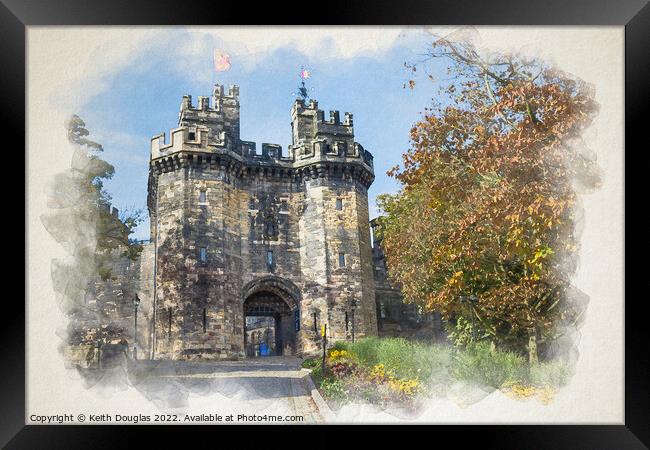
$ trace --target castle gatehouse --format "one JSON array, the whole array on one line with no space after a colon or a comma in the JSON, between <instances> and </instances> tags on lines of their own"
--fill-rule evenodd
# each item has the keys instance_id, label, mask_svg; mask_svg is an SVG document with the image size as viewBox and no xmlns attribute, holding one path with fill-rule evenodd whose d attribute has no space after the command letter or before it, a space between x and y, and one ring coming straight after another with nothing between
<instances>
[{"instance_id":1,"label":"castle gatehouse","mask_svg":"<svg viewBox=\"0 0 650 450\"><path fill-rule=\"evenodd\" d=\"M319 350L321 343L321 329L325 324L330 342L377 334L377 314L367 192L374 178L372 155L354 140L353 114L330 111L327 119L315 100L297 99L291 109L292 143L284 153L280 145L262 144L259 152L255 143L240 139L240 110L238 86L215 86L212 97L199 97L196 105L188 94L182 98L178 128L152 139L148 194L154 264L152 354L154 359L223 359L257 355L263 339L264 351L278 355L299 355Z\"/></svg>"}]
</instances>

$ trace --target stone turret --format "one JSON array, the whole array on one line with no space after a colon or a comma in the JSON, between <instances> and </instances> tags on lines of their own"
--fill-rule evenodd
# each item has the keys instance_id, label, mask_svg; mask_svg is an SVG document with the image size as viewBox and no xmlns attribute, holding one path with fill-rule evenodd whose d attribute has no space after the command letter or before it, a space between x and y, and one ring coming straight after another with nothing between
<instances>
[{"instance_id":1,"label":"stone turret","mask_svg":"<svg viewBox=\"0 0 650 450\"><path fill-rule=\"evenodd\" d=\"M340 112L333 110L329 112L329 119L325 119L323 110L318 109L318 101L311 100L307 106L303 100L299 99L294 102L291 112L292 120L292 144L288 151L299 164L309 164L316 160L333 162L348 162L358 165L360 169L367 171L371 178L374 178L372 155L359 144L354 141L353 120L353 114L346 112L343 121L340 120Z\"/></svg>"},{"instance_id":2,"label":"stone turret","mask_svg":"<svg viewBox=\"0 0 650 450\"><path fill-rule=\"evenodd\" d=\"M182 100L179 115L179 127L192 127L203 126L208 128L210 139L219 136L221 132L225 132L226 136L237 146L240 138L240 121L239 86L230 86L228 93L224 95L224 86L217 84L214 88L212 98L212 107L208 96L198 96L198 104L195 108L192 104L192 97L189 95L185 95Z\"/></svg>"},{"instance_id":3,"label":"stone turret","mask_svg":"<svg viewBox=\"0 0 650 450\"><path fill-rule=\"evenodd\" d=\"M330 111L328 120L315 99L306 104L299 98L294 103L291 111L292 119L292 144L288 152L294 157L295 165L311 173L304 183L306 211L301 220L301 227L303 272L322 289L314 295L313 308L316 313L325 316L334 339L344 339L350 336L352 329L351 319L355 316L355 333L359 335L376 334L376 318L370 237L367 189L374 179L373 156L354 140L353 115L346 112L342 122L339 111ZM355 315L350 311L355 304Z\"/></svg>"}]
</instances>

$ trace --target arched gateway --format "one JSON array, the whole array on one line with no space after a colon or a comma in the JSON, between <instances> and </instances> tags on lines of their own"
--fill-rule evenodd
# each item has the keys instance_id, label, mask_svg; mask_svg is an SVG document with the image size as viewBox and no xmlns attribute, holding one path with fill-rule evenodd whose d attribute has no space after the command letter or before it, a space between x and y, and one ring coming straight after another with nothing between
<instances>
[{"instance_id":1,"label":"arched gateway","mask_svg":"<svg viewBox=\"0 0 650 450\"><path fill-rule=\"evenodd\" d=\"M287 280L272 276L268 276L248 283L244 289L243 308L244 324L244 339L245 353L247 357L264 356L293 355L298 351L297 342L297 335L299 331L300 305L300 291L294 284Z\"/></svg>"}]
</instances>

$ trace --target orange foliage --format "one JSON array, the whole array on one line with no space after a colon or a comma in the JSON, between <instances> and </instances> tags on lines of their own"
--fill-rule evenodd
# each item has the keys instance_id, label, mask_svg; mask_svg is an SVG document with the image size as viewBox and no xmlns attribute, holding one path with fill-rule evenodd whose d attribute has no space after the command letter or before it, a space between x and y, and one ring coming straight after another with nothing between
<instances>
[{"instance_id":1,"label":"orange foliage","mask_svg":"<svg viewBox=\"0 0 650 450\"><path fill-rule=\"evenodd\" d=\"M442 39L433 44L431 58L446 58L456 81L443 88L441 99L411 130L411 147L403 156L403 164L388 171L404 186L398 195L380 197L380 204L387 215L379 220L391 278L400 285L407 299L443 313L445 317L468 314L467 306L459 302L460 295L475 295L480 299L474 309L481 330L496 340L520 346L531 332L543 338L552 337L559 322L572 320L577 315L565 298L578 244L574 231L577 185L595 187L598 183L598 169L593 160L585 157L580 146L580 135L595 117L597 107L589 86L549 67L542 62L505 55L480 56L470 44L452 42Z\"/></svg>"}]
</instances>

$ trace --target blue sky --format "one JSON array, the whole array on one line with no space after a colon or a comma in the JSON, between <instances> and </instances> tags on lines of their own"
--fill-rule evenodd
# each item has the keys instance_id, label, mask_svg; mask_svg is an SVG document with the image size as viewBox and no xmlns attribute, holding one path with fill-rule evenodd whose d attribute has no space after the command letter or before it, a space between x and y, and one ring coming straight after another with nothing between
<instances>
[{"instance_id":1,"label":"blue sky","mask_svg":"<svg viewBox=\"0 0 650 450\"><path fill-rule=\"evenodd\" d=\"M310 49L301 48L291 41L260 51L251 51L231 38L227 40L220 37L218 32L201 34L180 28L169 29L164 38L152 43L121 70L106 76L108 88L90 98L77 113L85 120L92 137L104 146L103 158L115 165L116 173L105 185L118 209L146 209L149 144L152 136L176 128L180 102L183 94L191 94L195 102L199 95L210 96L214 83L240 85L241 133L243 140L281 144L285 153L290 141L290 110L299 81L298 73L303 65L313 73L307 84L314 89L311 94L326 113L330 110L354 113L355 139L374 155L376 180L370 189L370 216L377 216L375 199L378 194L397 191L399 185L385 173L390 168L400 162L402 153L409 147L409 129L429 104L437 88L426 76L430 73L437 80L445 78L444 60L427 64L427 74L417 71L415 90L402 87L413 75L404 68L404 62L420 61L433 37L420 29L404 29L392 43L374 51L360 52L351 57L335 50L336 40L325 37L319 45ZM213 51L216 47L231 55L231 69L224 72L214 71ZM134 238L149 239L148 219L137 228Z\"/></svg>"}]
</instances>

